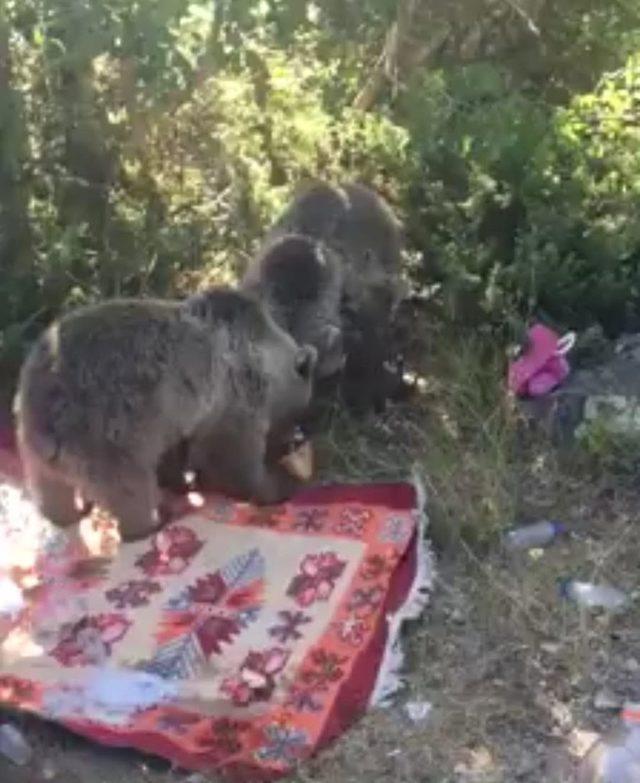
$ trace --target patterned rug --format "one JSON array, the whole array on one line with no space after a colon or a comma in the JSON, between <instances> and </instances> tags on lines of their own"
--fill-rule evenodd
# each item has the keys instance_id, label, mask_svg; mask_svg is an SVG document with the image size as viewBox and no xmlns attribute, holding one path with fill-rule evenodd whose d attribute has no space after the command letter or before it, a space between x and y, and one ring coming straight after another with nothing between
<instances>
[{"instance_id":1,"label":"patterned rug","mask_svg":"<svg viewBox=\"0 0 640 783\"><path fill-rule=\"evenodd\" d=\"M338 736L370 705L384 703L399 687L402 658L398 634L403 621L420 614L431 583L431 561L422 539L424 524L421 493L414 483L322 487L305 491L285 506L260 509L214 497L184 510L177 520L150 540L121 546L110 521L93 516L72 533L58 532L38 515L20 490L15 470L5 453L0 482L0 702L35 713L103 744L131 747L166 758L186 769L223 772L236 780L273 780Z\"/></svg>"}]
</instances>

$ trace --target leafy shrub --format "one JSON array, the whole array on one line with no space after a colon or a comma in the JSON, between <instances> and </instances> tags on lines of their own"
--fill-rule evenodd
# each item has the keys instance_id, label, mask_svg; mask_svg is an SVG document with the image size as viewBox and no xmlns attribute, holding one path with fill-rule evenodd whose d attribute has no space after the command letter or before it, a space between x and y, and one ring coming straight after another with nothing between
<instances>
[{"instance_id":1,"label":"leafy shrub","mask_svg":"<svg viewBox=\"0 0 640 783\"><path fill-rule=\"evenodd\" d=\"M213 280L234 278L266 228L290 196L292 187L305 177L361 177L384 187L405 158L407 133L380 114L329 111L328 93L335 99L335 62L324 65L312 56L305 40L288 52L262 40L261 35L240 39L242 46L215 56L207 36L212 30L210 4L142 3L134 7L112 0L102 9L71 0L61 4L44 2L40 19L35 5L22 15L14 5L13 26L0 27L12 42L11 84L0 85L0 100L5 100L0 129L0 188L14 212L0 211L0 237L17 235L0 249L3 259L3 285L0 294L0 355L5 377L13 374L27 343L50 318L69 307L110 296L185 293ZM87 37L72 35L79 22L88 25ZM14 229L19 222L27 228L19 237Z\"/></svg>"},{"instance_id":2,"label":"leafy shrub","mask_svg":"<svg viewBox=\"0 0 640 783\"><path fill-rule=\"evenodd\" d=\"M8 0L0 6L0 226L0 373L10 379L25 347L46 321L70 306L113 295L172 295L238 272L268 224L302 178L319 175L330 179L361 178L380 189L405 217L421 276L443 281L446 297L463 316L508 323L539 308L576 325L598 318L614 331L637 306L638 223L635 216L638 159L636 155L637 61L603 79L596 90L559 107L578 88L590 91L595 73L638 45L638 24L630 3L575 0L537 15L539 30L526 14L541 4L435 3L380 0L360 4L237 0L142 0L134 4L120 0ZM352 109L355 97L381 62L380 47L407 10L416 20L383 77L385 85L370 113ZM431 39L447 30L442 47L430 47Z\"/></svg>"},{"instance_id":3,"label":"leafy shrub","mask_svg":"<svg viewBox=\"0 0 640 783\"><path fill-rule=\"evenodd\" d=\"M507 74L494 67L480 65L424 77L408 91L403 112L416 162L417 178L406 191L413 240L424 249L424 276L445 279L450 289L472 290L478 304L488 316L501 320L516 311L526 316L537 310L577 327L599 320L611 334L633 325L632 317L638 315L640 271L640 158L637 153L640 100L640 59L632 56L625 68L604 76L593 93L575 97L568 107L553 107L526 93L509 88Z\"/></svg>"}]
</instances>

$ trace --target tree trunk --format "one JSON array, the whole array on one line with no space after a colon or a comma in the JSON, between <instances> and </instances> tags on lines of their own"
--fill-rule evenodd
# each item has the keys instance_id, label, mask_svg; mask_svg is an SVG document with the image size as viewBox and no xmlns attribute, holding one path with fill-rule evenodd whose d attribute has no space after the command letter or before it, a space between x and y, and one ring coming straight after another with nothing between
<instances>
[{"instance_id":1,"label":"tree trunk","mask_svg":"<svg viewBox=\"0 0 640 783\"><path fill-rule=\"evenodd\" d=\"M0 265L2 284L0 288L0 301L4 304L0 309L3 322L23 317L21 299L29 292L27 282L33 271L32 241L28 211L28 195L24 172L26 160L26 131L21 96L13 84L12 56L10 46L9 24L4 7L0 4Z\"/></svg>"},{"instance_id":2,"label":"tree trunk","mask_svg":"<svg viewBox=\"0 0 640 783\"><path fill-rule=\"evenodd\" d=\"M109 192L115 176L115 159L107 144L108 124L93 82L93 58L100 50L93 51L79 37L79 31L89 27L93 21L91 9L80 0L49 0L53 17L59 22L51 31L51 39L57 39L63 44L65 54L51 59L58 64L53 74L54 94L61 125L60 131L63 140L61 161L63 172L58 181L56 199L61 223L66 226L85 226L88 232L85 243L98 254L100 270L106 271L107 231L109 208Z\"/></svg>"},{"instance_id":3,"label":"tree trunk","mask_svg":"<svg viewBox=\"0 0 640 783\"><path fill-rule=\"evenodd\" d=\"M438 63L445 59L450 62L467 63L488 56L490 42L491 56L494 61L499 57L499 52L539 37L538 22L542 15L546 0L450 0L439 5L425 0L399 0L396 17L386 35L382 51L374 68L353 102L353 107L362 111L370 111L382 95L387 85L396 88L407 81L413 71L426 63Z\"/></svg>"},{"instance_id":4,"label":"tree trunk","mask_svg":"<svg viewBox=\"0 0 640 783\"><path fill-rule=\"evenodd\" d=\"M377 101L384 87L387 83L398 79L399 61L403 48L408 41L408 37L414 25L416 16L420 8L420 0L399 0L396 17L386 34L382 51L372 72L353 102L353 107L364 112L369 111Z\"/></svg>"}]
</instances>

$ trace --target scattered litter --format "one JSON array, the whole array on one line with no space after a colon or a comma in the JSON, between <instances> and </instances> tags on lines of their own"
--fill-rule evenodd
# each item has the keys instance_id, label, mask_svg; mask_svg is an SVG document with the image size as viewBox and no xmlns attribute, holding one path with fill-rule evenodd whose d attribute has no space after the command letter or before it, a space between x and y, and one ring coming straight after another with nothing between
<instances>
[{"instance_id":1,"label":"scattered litter","mask_svg":"<svg viewBox=\"0 0 640 783\"><path fill-rule=\"evenodd\" d=\"M637 659L633 658L628 658L624 664L624 668L627 672L632 673L637 673L640 669L640 664Z\"/></svg>"},{"instance_id":2,"label":"scattered litter","mask_svg":"<svg viewBox=\"0 0 640 783\"><path fill-rule=\"evenodd\" d=\"M595 421L603 423L611 434L624 435L622 436L640 432L640 406L637 398L626 394L603 393L601 394L592 394L585 400L583 414L584 423L579 428L579 433L584 433L589 430L584 424Z\"/></svg>"},{"instance_id":3,"label":"scattered litter","mask_svg":"<svg viewBox=\"0 0 640 783\"><path fill-rule=\"evenodd\" d=\"M57 769L53 762L49 760L45 760L41 767L41 775L44 781L49 781L53 780L57 777L58 773Z\"/></svg>"},{"instance_id":4,"label":"scattered litter","mask_svg":"<svg viewBox=\"0 0 640 783\"><path fill-rule=\"evenodd\" d=\"M208 783L209 779L200 773L193 773L184 779L183 783Z\"/></svg>"},{"instance_id":5,"label":"scattered litter","mask_svg":"<svg viewBox=\"0 0 640 783\"><path fill-rule=\"evenodd\" d=\"M421 700L407 702L404 706L404 711L413 724L417 724L424 723L428 718L433 709L433 705L430 702Z\"/></svg>"},{"instance_id":6,"label":"scattered litter","mask_svg":"<svg viewBox=\"0 0 640 783\"><path fill-rule=\"evenodd\" d=\"M622 711L620 723L609 733L597 740L581 762L578 772L578 783L637 783L640 779L640 704L627 704Z\"/></svg>"},{"instance_id":7,"label":"scattered litter","mask_svg":"<svg viewBox=\"0 0 640 783\"><path fill-rule=\"evenodd\" d=\"M628 601L628 596L616 588L609 585L601 584L600 585L571 579L561 581L560 592L562 596L586 608L603 608L613 612L624 608Z\"/></svg>"},{"instance_id":8,"label":"scattered litter","mask_svg":"<svg viewBox=\"0 0 640 783\"><path fill-rule=\"evenodd\" d=\"M139 671L135 671L100 669L88 681L86 685L86 696L88 700L105 708L111 707L118 710L131 711L138 709L142 710L165 700L175 693L176 687L155 675Z\"/></svg>"},{"instance_id":9,"label":"scattered litter","mask_svg":"<svg viewBox=\"0 0 640 783\"><path fill-rule=\"evenodd\" d=\"M401 755L402 751L400 748L395 748L395 749L391 751L386 754L388 758L394 758L400 755Z\"/></svg>"},{"instance_id":10,"label":"scattered litter","mask_svg":"<svg viewBox=\"0 0 640 783\"><path fill-rule=\"evenodd\" d=\"M73 683L61 683L45 692L43 709L51 719L91 719L110 725L125 725L134 714L176 697L177 685L150 673L133 670L120 670L104 666L100 666L87 671L84 677L80 678Z\"/></svg>"},{"instance_id":11,"label":"scattered litter","mask_svg":"<svg viewBox=\"0 0 640 783\"><path fill-rule=\"evenodd\" d=\"M534 324L527 333L527 346L520 358L510 364L508 375L508 388L515 394L522 397L539 397L547 394L561 384L569 376L570 368L565 356L575 344L576 335L571 332L560 338L554 331L541 324Z\"/></svg>"},{"instance_id":12,"label":"scattered litter","mask_svg":"<svg viewBox=\"0 0 640 783\"><path fill-rule=\"evenodd\" d=\"M537 523L516 528L506 533L503 540L505 548L510 551L543 547L549 544L555 539L566 532L566 526L560 522L554 521L542 521Z\"/></svg>"},{"instance_id":13,"label":"scattered litter","mask_svg":"<svg viewBox=\"0 0 640 783\"><path fill-rule=\"evenodd\" d=\"M466 621L466 617L464 613L459 608L455 608L449 613L449 618L451 622L457 625L464 625Z\"/></svg>"},{"instance_id":14,"label":"scattered litter","mask_svg":"<svg viewBox=\"0 0 640 783\"><path fill-rule=\"evenodd\" d=\"M7 723L0 725L0 755L8 759L14 764L18 766L24 766L28 764L32 758L33 752L31 747L28 743L19 729L12 725Z\"/></svg>"},{"instance_id":15,"label":"scattered litter","mask_svg":"<svg viewBox=\"0 0 640 783\"><path fill-rule=\"evenodd\" d=\"M594 708L599 711L609 711L620 710L623 705L623 700L620 698L608 688L599 689L594 696L593 703Z\"/></svg>"}]
</instances>

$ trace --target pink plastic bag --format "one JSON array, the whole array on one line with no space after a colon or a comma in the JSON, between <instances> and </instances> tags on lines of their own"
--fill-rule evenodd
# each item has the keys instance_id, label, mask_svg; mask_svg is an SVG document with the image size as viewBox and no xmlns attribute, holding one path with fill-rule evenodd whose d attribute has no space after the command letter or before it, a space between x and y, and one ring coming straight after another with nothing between
<instances>
[{"instance_id":1,"label":"pink plastic bag","mask_svg":"<svg viewBox=\"0 0 640 783\"><path fill-rule=\"evenodd\" d=\"M560 339L555 332L541 324L535 324L528 332L529 344L524 354L509 366L508 383L509 389L518 396L538 397L548 393L561 384L571 371L565 356L575 343L575 333L569 332Z\"/></svg>"}]
</instances>

